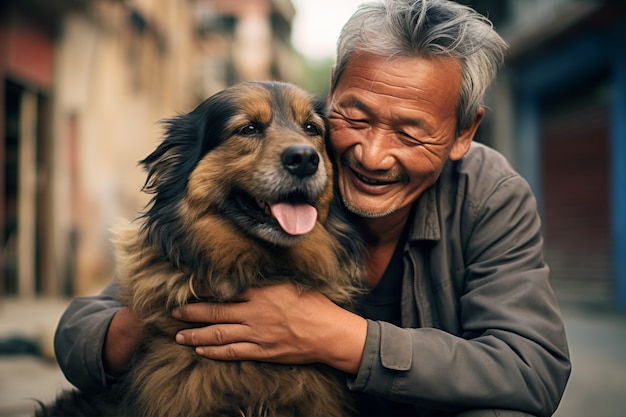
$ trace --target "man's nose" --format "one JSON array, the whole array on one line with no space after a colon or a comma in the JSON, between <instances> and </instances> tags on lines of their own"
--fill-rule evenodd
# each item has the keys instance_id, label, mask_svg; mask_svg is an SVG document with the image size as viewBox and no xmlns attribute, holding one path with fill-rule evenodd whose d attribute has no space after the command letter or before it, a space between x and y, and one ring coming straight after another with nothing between
<instances>
[{"instance_id":1,"label":"man's nose","mask_svg":"<svg viewBox=\"0 0 626 417\"><path fill-rule=\"evenodd\" d=\"M372 128L364 135L362 140L355 146L355 156L365 168L372 171L383 170L387 170L393 167L394 161L390 151L393 144L393 141L389 133L379 128Z\"/></svg>"}]
</instances>

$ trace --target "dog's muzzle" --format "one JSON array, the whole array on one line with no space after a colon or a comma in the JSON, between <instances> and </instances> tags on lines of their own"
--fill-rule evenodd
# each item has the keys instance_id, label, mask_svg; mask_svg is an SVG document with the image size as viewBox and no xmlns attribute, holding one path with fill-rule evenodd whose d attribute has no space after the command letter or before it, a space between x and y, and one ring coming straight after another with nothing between
<instances>
[{"instance_id":1,"label":"dog's muzzle","mask_svg":"<svg viewBox=\"0 0 626 417\"><path fill-rule=\"evenodd\" d=\"M301 235L309 232L315 225L317 218L317 210L312 205L304 203L282 202L279 202L269 205L272 215L284 231L291 235ZM313 146L305 145L294 145L289 147L282 153L281 158L282 163L287 172L301 179L314 175L318 170L320 159L318 152Z\"/></svg>"}]
</instances>

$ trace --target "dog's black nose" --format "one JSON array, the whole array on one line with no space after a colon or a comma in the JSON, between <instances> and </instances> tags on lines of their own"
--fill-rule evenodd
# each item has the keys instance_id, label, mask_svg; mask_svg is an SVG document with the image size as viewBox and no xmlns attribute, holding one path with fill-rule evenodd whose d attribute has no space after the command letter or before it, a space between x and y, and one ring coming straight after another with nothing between
<instances>
[{"instance_id":1,"label":"dog's black nose","mask_svg":"<svg viewBox=\"0 0 626 417\"><path fill-rule=\"evenodd\" d=\"M305 145L294 145L285 150L282 155L282 162L284 167L291 173L301 178L312 175L317 171L320 159L318 154L314 147Z\"/></svg>"}]
</instances>

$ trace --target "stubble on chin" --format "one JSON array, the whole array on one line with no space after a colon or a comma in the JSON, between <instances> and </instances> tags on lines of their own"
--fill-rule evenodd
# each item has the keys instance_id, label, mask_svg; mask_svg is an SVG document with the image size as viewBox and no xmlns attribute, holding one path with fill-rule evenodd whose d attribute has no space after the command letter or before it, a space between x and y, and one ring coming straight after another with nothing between
<instances>
[{"instance_id":1,"label":"stubble on chin","mask_svg":"<svg viewBox=\"0 0 626 417\"><path fill-rule=\"evenodd\" d=\"M398 209L395 206L383 211L369 210L365 210L358 207L353 204L344 197L342 197L343 202L345 207L352 213L360 217L371 219L379 218L384 217L396 211Z\"/></svg>"}]
</instances>

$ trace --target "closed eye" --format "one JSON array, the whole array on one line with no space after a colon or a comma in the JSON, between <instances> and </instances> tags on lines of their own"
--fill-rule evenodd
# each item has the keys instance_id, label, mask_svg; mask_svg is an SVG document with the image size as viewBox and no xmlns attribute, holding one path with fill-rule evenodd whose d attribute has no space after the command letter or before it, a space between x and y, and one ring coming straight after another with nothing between
<instances>
[{"instance_id":1,"label":"closed eye","mask_svg":"<svg viewBox=\"0 0 626 417\"><path fill-rule=\"evenodd\" d=\"M421 143L418 139L413 136L412 135L405 132L398 132L398 135L399 139L405 143L410 144L417 144Z\"/></svg>"},{"instance_id":2,"label":"closed eye","mask_svg":"<svg viewBox=\"0 0 626 417\"><path fill-rule=\"evenodd\" d=\"M363 118L360 119L344 117L344 120L349 123L352 128L356 129L360 129L369 128L370 124L368 120Z\"/></svg>"},{"instance_id":3,"label":"closed eye","mask_svg":"<svg viewBox=\"0 0 626 417\"><path fill-rule=\"evenodd\" d=\"M237 129L236 134L247 137L254 137L262 135L264 133L264 129L261 125L253 123L249 123Z\"/></svg>"}]
</instances>

